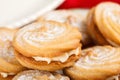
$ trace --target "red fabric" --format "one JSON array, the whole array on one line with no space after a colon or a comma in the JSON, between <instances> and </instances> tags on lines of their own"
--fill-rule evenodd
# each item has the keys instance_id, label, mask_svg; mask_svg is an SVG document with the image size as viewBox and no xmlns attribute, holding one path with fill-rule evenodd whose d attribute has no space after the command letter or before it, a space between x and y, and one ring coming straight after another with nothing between
<instances>
[{"instance_id":1,"label":"red fabric","mask_svg":"<svg viewBox=\"0 0 120 80\"><path fill-rule=\"evenodd\" d=\"M120 3L120 0L65 0L65 1L59 8L59 9L63 9L74 8L90 8L101 2L106 1L110 1Z\"/></svg>"}]
</instances>

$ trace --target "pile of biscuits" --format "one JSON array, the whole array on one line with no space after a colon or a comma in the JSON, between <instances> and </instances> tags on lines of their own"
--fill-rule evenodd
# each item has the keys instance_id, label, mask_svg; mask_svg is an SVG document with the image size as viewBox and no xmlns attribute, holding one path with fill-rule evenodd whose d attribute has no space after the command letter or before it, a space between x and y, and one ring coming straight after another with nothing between
<instances>
[{"instance_id":1,"label":"pile of biscuits","mask_svg":"<svg viewBox=\"0 0 120 80\"><path fill-rule=\"evenodd\" d=\"M119 80L120 68L120 35L119 37L120 31L120 13L120 5L116 3L110 2L105 2L101 3L89 10L81 10L77 9L69 10L56 10L49 12L46 13L39 17L36 21L21 28L17 29L0 28L0 80Z\"/></svg>"}]
</instances>

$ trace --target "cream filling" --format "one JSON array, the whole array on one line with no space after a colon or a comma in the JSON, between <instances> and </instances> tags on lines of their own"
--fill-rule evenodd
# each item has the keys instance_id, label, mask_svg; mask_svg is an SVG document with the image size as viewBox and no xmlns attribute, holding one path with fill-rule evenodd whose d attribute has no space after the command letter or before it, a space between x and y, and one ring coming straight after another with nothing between
<instances>
[{"instance_id":1,"label":"cream filling","mask_svg":"<svg viewBox=\"0 0 120 80\"><path fill-rule=\"evenodd\" d=\"M45 57L34 57L33 56L34 60L39 61L46 61L48 64L52 61L58 61L63 62L67 61L67 60L71 55L76 54L74 55L79 55L80 51L80 47L78 47L78 48L69 52L67 52L63 55L56 57L51 58Z\"/></svg>"},{"instance_id":2,"label":"cream filling","mask_svg":"<svg viewBox=\"0 0 120 80\"><path fill-rule=\"evenodd\" d=\"M4 78L8 77L8 75L15 75L15 73L10 73L0 72L0 75Z\"/></svg>"}]
</instances>

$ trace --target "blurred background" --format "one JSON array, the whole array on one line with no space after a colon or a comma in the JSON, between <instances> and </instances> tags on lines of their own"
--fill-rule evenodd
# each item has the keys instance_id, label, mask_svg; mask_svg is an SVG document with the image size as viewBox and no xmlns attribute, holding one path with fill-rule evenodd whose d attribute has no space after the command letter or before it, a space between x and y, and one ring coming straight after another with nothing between
<instances>
[{"instance_id":1,"label":"blurred background","mask_svg":"<svg viewBox=\"0 0 120 80\"><path fill-rule=\"evenodd\" d=\"M101 2L108 1L110 1L120 3L120 0L65 0L65 2L59 7L57 8L59 9L63 9L76 8L90 8Z\"/></svg>"},{"instance_id":2,"label":"blurred background","mask_svg":"<svg viewBox=\"0 0 120 80\"><path fill-rule=\"evenodd\" d=\"M31 22L35 20L41 15L49 11L56 9L66 9L79 8L88 9L96 5L101 2L108 1L110 1L120 3L120 0L0 0L0 11L1 9L0 16L0 26L6 26L10 28L15 28L23 26L30 23Z\"/></svg>"}]
</instances>

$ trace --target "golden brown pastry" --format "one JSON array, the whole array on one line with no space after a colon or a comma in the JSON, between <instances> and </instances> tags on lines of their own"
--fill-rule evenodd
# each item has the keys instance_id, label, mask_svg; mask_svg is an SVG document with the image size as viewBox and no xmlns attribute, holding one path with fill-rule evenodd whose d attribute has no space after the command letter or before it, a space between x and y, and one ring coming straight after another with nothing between
<instances>
[{"instance_id":1,"label":"golden brown pastry","mask_svg":"<svg viewBox=\"0 0 120 80\"><path fill-rule=\"evenodd\" d=\"M71 80L66 76L64 76L60 74L56 73L51 73L46 71L32 70L27 70L29 71L24 71L17 74L13 79L14 80Z\"/></svg>"},{"instance_id":2,"label":"golden brown pastry","mask_svg":"<svg viewBox=\"0 0 120 80\"><path fill-rule=\"evenodd\" d=\"M13 42L14 47L16 50L15 54L17 59L23 66L34 69L43 70L52 71L64 68L64 67L68 67L74 64L75 61L79 58L81 49L81 44L79 43L81 39L81 35L77 28L73 27L70 26L70 25L57 22L53 21L44 21L42 22L37 22L24 27L19 30L15 36Z\"/></svg>"},{"instance_id":3,"label":"golden brown pastry","mask_svg":"<svg viewBox=\"0 0 120 80\"><path fill-rule=\"evenodd\" d=\"M116 75L120 73L120 48L116 48L109 46L94 46L96 47L89 48L82 51L82 55L81 57L72 67L68 68L67 68L63 71L74 80L105 80L112 76Z\"/></svg>"},{"instance_id":4,"label":"golden brown pastry","mask_svg":"<svg viewBox=\"0 0 120 80\"><path fill-rule=\"evenodd\" d=\"M119 46L120 44L120 35L119 37L120 33L120 26L119 28L120 22L120 14L119 16L120 9L120 5L116 3L108 2L104 3L102 3L97 6L96 5L95 14L95 21L97 25L98 28L102 34L109 43L114 46Z\"/></svg>"},{"instance_id":5,"label":"golden brown pastry","mask_svg":"<svg viewBox=\"0 0 120 80\"><path fill-rule=\"evenodd\" d=\"M15 29L0 28L0 74L2 77L7 79L7 76L10 75L14 75L18 72L24 69L25 68L21 65L19 63L16 59L14 55L14 49L12 45L12 40L14 35L17 30Z\"/></svg>"},{"instance_id":6,"label":"golden brown pastry","mask_svg":"<svg viewBox=\"0 0 120 80\"><path fill-rule=\"evenodd\" d=\"M88 15L87 21L88 25L88 29L94 41L98 43L99 44L105 45L107 44L111 44L113 46L119 46L120 44L120 29L119 24L120 26L120 19L119 21L120 17L119 15L120 9L120 5L116 3L110 2L104 2L99 4L93 9L92 9Z\"/></svg>"},{"instance_id":7,"label":"golden brown pastry","mask_svg":"<svg viewBox=\"0 0 120 80\"><path fill-rule=\"evenodd\" d=\"M86 23L85 19L86 21L86 16L88 12L88 10L84 10L80 9L82 10L78 9L71 9L69 10L57 10L49 12L48 12L45 14L39 17L37 21L38 21L38 22L42 20L46 20L49 21L50 20L59 22L63 23L67 23L75 27L79 28L80 33L81 31L82 36L82 40L81 41L84 47L88 46L93 43L92 42L92 41L89 35L88 34L86 27Z\"/></svg>"},{"instance_id":8,"label":"golden brown pastry","mask_svg":"<svg viewBox=\"0 0 120 80\"><path fill-rule=\"evenodd\" d=\"M88 32L91 36L94 41L94 43L101 45L105 45L109 44L106 40L98 29L96 24L94 20L94 14L95 8L92 8L89 12L87 16L87 28Z\"/></svg>"}]
</instances>

